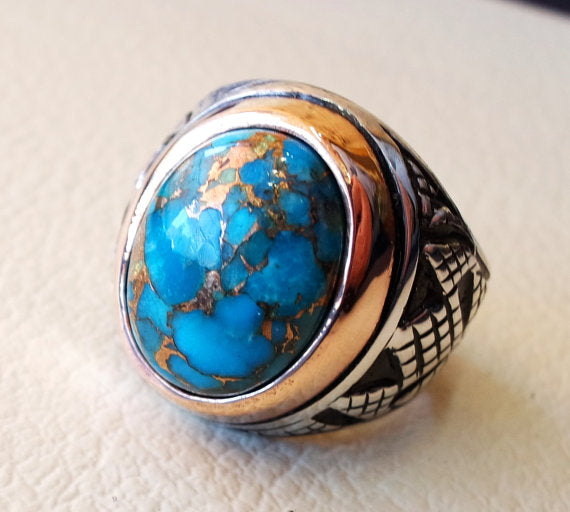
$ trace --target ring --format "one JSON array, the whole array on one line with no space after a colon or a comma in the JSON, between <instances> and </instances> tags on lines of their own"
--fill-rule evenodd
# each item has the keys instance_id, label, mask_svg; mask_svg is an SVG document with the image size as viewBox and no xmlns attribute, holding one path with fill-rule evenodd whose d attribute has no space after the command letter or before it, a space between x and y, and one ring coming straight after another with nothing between
<instances>
[{"instance_id":1,"label":"ring","mask_svg":"<svg viewBox=\"0 0 570 512\"><path fill-rule=\"evenodd\" d=\"M484 256L453 202L424 163L393 131L361 107L333 93L301 83L257 80L233 84L211 93L168 137L136 183L136 196L127 210L121 234L118 289L120 316L130 352L144 375L163 394L201 417L269 435L289 435L328 431L377 417L408 402L445 362L481 303L490 274Z\"/></svg>"}]
</instances>

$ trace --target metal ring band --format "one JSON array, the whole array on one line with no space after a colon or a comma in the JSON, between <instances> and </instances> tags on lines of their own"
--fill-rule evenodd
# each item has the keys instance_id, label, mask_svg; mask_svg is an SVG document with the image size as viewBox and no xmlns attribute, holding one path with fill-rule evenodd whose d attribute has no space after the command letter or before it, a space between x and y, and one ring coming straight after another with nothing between
<instances>
[{"instance_id":1,"label":"metal ring band","mask_svg":"<svg viewBox=\"0 0 570 512\"><path fill-rule=\"evenodd\" d=\"M119 271L119 300L122 324L137 364L158 389L184 406L205 417L269 435L286 435L325 431L371 419L404 404L415 395L447 359L482 300L489 273L483 255L452 201L426 166L395 134L362 108L327 91L302 84L270 81L249 81L212 92L165 142L137 183L138 194L125 216ZM312 146L332 169L342 191L348 218L348 251L342 281L328 319L305 353L284 373L261 388L239 395L219 398L193 395L172 385L151 369L138 347L127 312L126 277L133 250L135 235L154 192L176 165L214 135L245 126L260 126L290 133ZM357 342L349 338L354 332Z\"/></svg>"}]
</instances>

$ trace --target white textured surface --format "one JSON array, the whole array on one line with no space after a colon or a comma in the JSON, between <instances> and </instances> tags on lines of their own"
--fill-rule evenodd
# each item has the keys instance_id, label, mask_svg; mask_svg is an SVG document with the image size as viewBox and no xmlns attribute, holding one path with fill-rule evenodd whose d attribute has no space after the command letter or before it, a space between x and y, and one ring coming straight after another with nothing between
<instances>
[{"instance_id":1,"label":"white textured surface","mask_svg":"<svg viewBox=\"0 0 570 512\"><path fill-rule=\"evenodd\" d=\"M570 19L510 3L489 1L291 2L84 1L78 2L4 2L0 19L0 244L0 330L2 337L0 371L0 510L197 510L201 511L440 510L570 510L570 274L568 269L570 210ZM332 434L288 440L271 440L208 426L162 399L139 378L125 354L117 327L114 297L114 249L121 216L138 173L161 140L193 104L214 87L235 80L260 76L302 80L337 91L375 112L410 142L441 178L485 248L493 272L487 299L454 358L415 401L389 418Z\"/></svg>"}]
</instances>

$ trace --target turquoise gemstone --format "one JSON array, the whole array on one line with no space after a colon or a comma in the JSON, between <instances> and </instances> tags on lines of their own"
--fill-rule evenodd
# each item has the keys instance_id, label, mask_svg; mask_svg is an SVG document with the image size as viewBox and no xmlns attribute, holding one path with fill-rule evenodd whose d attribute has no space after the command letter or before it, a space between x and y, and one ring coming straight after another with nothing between
<instances>
[{"instance_id":1,"label":"turquoise gemstone","mask_svg":"<svg viewBox=\"0 0 570 512\"><path fill-rule=\"evenodd\" d=\"M151 367L169 382L186 391L207 396L226 396L246 392L275 379L301 355L321 328L336 293L344 250L346 221L340 190L332 173L314 150L300 140L282 133L257 129L233 131L217 137L174 170L160 188L144 216L136 236L127 276L127 300L129 317L136 343Z\"/></svg>"}]
</instances>

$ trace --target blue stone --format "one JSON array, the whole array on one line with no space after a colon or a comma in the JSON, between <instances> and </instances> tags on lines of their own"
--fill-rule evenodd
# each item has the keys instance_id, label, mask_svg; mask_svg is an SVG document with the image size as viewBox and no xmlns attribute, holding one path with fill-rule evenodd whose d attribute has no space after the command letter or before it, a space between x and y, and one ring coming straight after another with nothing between
<instances>
[{"instance_id":1,"label":"blue stone","mask_svg":"<svg viewBox=\"0 0 570 512\"><path fill-rule=\"evenodd\" d=\"M169 229L168 216L161 211L154 211L148 216L146 224L146 235L144 244L145 262L153 289L159 294L164 301L171 305L185 302L194 298L204 282L205 269L183 252L186 246L190 253L192 249L191 244L182 244L185 238L193 238L189 228L187 234L185 229ZM186 224L191 224L193 219L189 219ZM178 277L173 279L174 274Z\"/></svg>"},{"instance_id":2,"label":"blue stone","mask_svg":"<svg viewBox=\"0 0 570 512\"><path fill-rule=\"evenodd\" d=\"M288 191L284 191L280 196L280 204L286 215L287 222L292 225L308 226L311 221L309 216L310 210L310 200L304 195L297 193Z\"/></svg>"},{"instance_id":3,"label":"blue stone","mask_svg":"<svg viewBox=\"0 0 570 512\"><path fill-rule=\"evenodd\" d=\"M173 320L173 327L178 347L193 368L206 375L221 376L228 378L246 378L254 373L257 368L268 363L274 355L273 345L263 336L255 333L259 331L264 316L263 311L251 299L244 295L223 298L218 302L212 315L207 315L198 309L189 313L176 313Z\"/></svg>"},{"instance_id":4,"label":"blue stone","mask_svg":"<svg viewBox=\"0 0 570 512\"><path fill-rule=\"evenodd\" d=\"M283 150L284 156L287 160L287 165L288 173L295 176L299 179L306 182L311 182L322 178L325 173L330 173L316 153L308 146L302 142L292 138L283 141ZM336 186L335 181L326 180Z\"/></svg>"},{"instance_id":5,"label":"blue stone","mask_svg":"<svg viewBox=\"0 0 570 512\"><path fill-rule=\"evenodd\" d=\"M188 365L187 361L183 358L177 355L173 355L169 357L167 364L169 371L184 382L188 383L199 389L214 387L218 385L217 379L203 374Z\"/></svg>"},{"instance_id":6,"label":"blue stone","mask_svg":"<svg viewBox=\"0 0 570 512\"><path fill-rule=\"evenodd\" d=\"M136 322L136 327L138 335L141 340L141 348L146 357L151 356L159 350L162 343L162 334L150 320L146 319L138 319Z\"/></svg>"},{"instance_id":7,"label":"blue stone","mask_svg":"<svg viewBox=\"0 0 570 512\"><path fill-rule=\"evenodd\" d=\"M280 316L293 316L317 301L326 291L325 274L316 259L311 241L305 237L290 231L282 231L277 234L268 255L268 263L264 268L250 276L244 288L245 292L256 301L271 304Z\"/></svg>"},{"instance_id":8,"label":"blue stone","mask_svg":"<svg viewBox=\"0 0 570 512\"><path fill-rule=\"evenodd\" d=\"M324 222L317 222L314 227L316 235L317 245L317 249L316 256L322 261L334 261L337 257L339 249L342 245L343 240L342 238L342 234L330 228L328 223Z\"/></svg>"},{"instance_id":9,"label":"blue stone","mask_svg":"<svg viewBox=\"0 0 570 512\"><path fill-rule=\"evenodd\" d=\"M240 257L236 257L221 270L221 282L224 290L230 292L235 288L242 283L244 283L249 276L249 272Z\"/></svg>"},{"instance_id":10,"label":"blue stone","mask_svg":"<svg viewBox=\"0 0 570 512\"><path fill-rule=\"evenodd\" d=\"M266 256L268 251L272 244L272 241L263 230L259 230L252 235L248 240L241 245L240 250L240 254L244 257L248 264L254 267L262 263Z\"/></svg>"},{"instance_id":11,"label":"blue stone","mask_svg":"<svg viewBox=\"0 0 570 512\"><path fill-rule=\"evenodd\" d=\"M169 306L163 302L160 298L152 289L150 285L146 284L139 299L137 316L139 320L147 319L153 324L154 324L156 329L166 334L171 334L171 329L168 325L168 314L170 310Z\"/></svg>"},{"instance_id":12,"label":"blue stone","mask_svg":"<svg viewBox=\"0 0 570 512\"><path fill-rule=\"evenodd\" d=\"M154 370L171 383L189 392L209 396L227 396L251 390L276 378L301 356L322 326L336 292L343 259L346 221L340 190L332 173L315 151L302 141L283 133L255 129L232 131L216 137L175 169L161 186L146 212L136 235L127 277L128 310L134 337L143 355Z\"/></svg>"},{"instance_id":13,"label":"blue stone","mask_svg":"<svg viewBox=\"0 0 570 512\"><path fill-rule=\"evenodd\" d=\"M265 158L246 163L240 170L240 176L243 183L254 185L253 189L256 196L263 199L269 199L277 185L284 180L274 170L274 160L272 152L268 152Z\"/></svg>"},{"instance_id":14,"label":"blue stone","mask_svg":"<svg viewBox=\"0 0 570 512\"><path fill-rule=\"evenodd\" d=\"M271 334L271 338L273 342L281 342L285 341L285 339L287 332L287 327L285 323L277 321L272 322Z\"/></svg>"},{"instance_id":15,"label":"blue stone","mask_svg":"<svg viewBox=\"0 0 570 512\"><path fill-rule=\"evenodd\" d=\"M247 234L251 229L256 220L255 214L248 208L242 208L232 215L228 222L226 227L225 238L231 245L238 245L244 241Z\"/></svg>"},{"instance_id":16,"label":"blue stone","mask_svg":"<svg viewBox=\"0 0 570 512\"><path fill-rule=\"evenodd\" d=\"M224 217L228 219L240 208L242 204L245 204L247 200L247 196L245 191L237 185L232 187L227 195L225 200L222 205Z\"/></svg>"}]
</instances>

